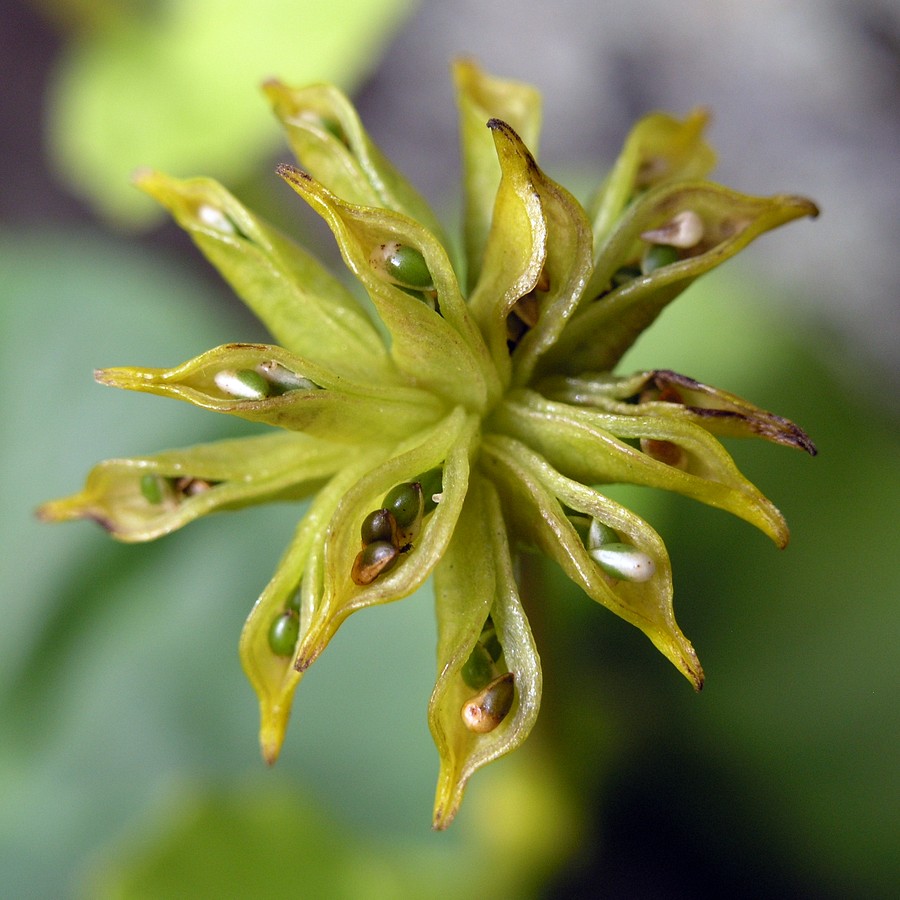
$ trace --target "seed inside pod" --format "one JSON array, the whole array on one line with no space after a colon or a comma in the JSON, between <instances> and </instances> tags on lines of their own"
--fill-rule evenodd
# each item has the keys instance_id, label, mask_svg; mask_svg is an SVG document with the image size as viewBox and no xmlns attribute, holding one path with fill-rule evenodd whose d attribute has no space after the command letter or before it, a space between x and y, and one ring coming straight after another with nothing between
<instances>
[{"instance_id":1,"label":"seed inside pod","mask_svg":"<svg viewBox=\"0 0 900 900\"><path fill-rule=\"evenodd\" d=\"M503 720L511 709L514 697L514 673L508 672L495 679L462 706L461 715L466 728L473 732L481 734L493 731Z\"/></svg>"},{"instance_id":2,"label":"seed inside pod","mask_svg":"<svg viewBox=\"0 0 900 900\"><path fill-rule=\"evenodd\" d=\"M260 400L269 396L271 389L270 383L257 371L250 369L241 369L239 370L222 370L214 375L214 383L224 393L238 399L253 400Z\"/></svg>"},{"instance_id":3,"label":"seed inside pod","mask_svg":"<svg viewBox=\"0 0 900 900\"><path fill-rule=\"evenodd\" d=\"M591 558L608 574L615 578L632 582L646 582L655 574L655 564L649 556L635 547L624 543L609 543L588 551Z\"/></svg>"},{"instance_id":4,"label":"seed inside pod","mask_svg":"<svg viewBox=\"0 0 900 900\"><path fill-rule=\"evenodd\" d=\"M379 509L372 512L364 519L360 529L362 542L364 546L378 541L396 543L397 523L392 513L387 509Z\"/></svg>"},{"instance_id":5,"label":"seed inside pod","mask_svg":"<svg viewBox=\"0 0 900 900\"><path fill-rule=\"evenodd\" d=\"M474 690L480 690L490 683L495 676L493 661L489 652L485 646L479 642L474 647L468 659L459 672L467 685Z\"/></svg>"},{"instance_id":6,"label":"seed inside pod","mask_svg":"<svg viewBox=\"0 0 900 900\"><path fill-rule=\"evenodd\" d=\"M358 585L366 585L371 583L383 572L391 568L399 558L400 552L392 543L385 541L375 541L370 543L358 553L351 571L351 578Z\"/></svg>"},{"instance_id":7,"label":"seed inside pod","mask_svg":"<svg viewBox=\"0 0 900 900\"><path fill-rule=\"evenodd\" d=\"M171 487L167 479L152 473L145 473L140 480L140 490L142 495L147 502L154 505L159 505L165 500L167 495L171 493Z\"/></svg>"},{"instance_id":8,"label":"seed inside pod","mask_svg":"<svg viewBox=\"0 0 900 900\"><path fill-rule=\"evenodd\" d=\"M293 655L299 634L299 616L295 610L287 609L276 617L272 622L268 634L268 641L271 651L278 656L287 657Z\"/></svg>"},{"instance_id":9,"label":"seed inside pod","mask_svg":"<svg viewBox=\"0 0 900 900\"><path fill-rule=\"evenodd\" d=\"M396 285L417 290L433 290L433 280L422 254L413 247L392 241L377 246L370 255L370 263L375 272L384 279Z\"/></svg>"}]
</instances>

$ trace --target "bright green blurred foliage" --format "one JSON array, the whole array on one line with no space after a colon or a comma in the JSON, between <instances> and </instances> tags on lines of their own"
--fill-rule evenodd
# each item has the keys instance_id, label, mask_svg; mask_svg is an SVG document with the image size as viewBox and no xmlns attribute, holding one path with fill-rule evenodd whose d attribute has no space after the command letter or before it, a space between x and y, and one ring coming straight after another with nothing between
<instances>
[{"instance_id":1,"label":"bright green blurred foliage","mask_svg":"<svg viewBox=\"0 0 900 900\"><path fill-rule=\"evenodd\" d=\"M374 63L384 44L415 4L414 0L263 0L223 5L215 0L103 0L99 2L48 0L37 4L65 26L66 44L50 90L48 136L55 164L70 188L104 215L120 223L140 224L160 219L160 210L129 186L130 175L139 166L150 166L178 175L207 174L234 185L249 176L279 147L279 136L259 95L259 84L275 76L291 83L330 81L347 88L359 82Z\"/></svg>"}]
</instances>

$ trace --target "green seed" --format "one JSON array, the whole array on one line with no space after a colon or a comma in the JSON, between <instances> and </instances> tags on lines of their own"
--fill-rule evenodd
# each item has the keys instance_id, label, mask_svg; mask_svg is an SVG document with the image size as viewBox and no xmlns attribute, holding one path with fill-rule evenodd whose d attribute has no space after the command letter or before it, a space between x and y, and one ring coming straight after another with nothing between
<instances>
[{"instance_id":1,"label":"green seed","mask_svg":"<svg viewBox=\"0 0 900 900\"><path fill-rule=\"evenodd\" d=\"M346 146L349 144L339 123L329 118L322 117L320 120L322 128L330 134L340 142Z\"/></svg>"},{"instance_id":2,"label":"green seed","mask_svg":"<svg viewBox=\"0 0 900 900\"><path fill-rule=\"evenodd\" d=\"M676 262L679 260L678 250L670 245L660 244L654 244L647 248L641 263L641 270L644 275L648 275L658 269Z\"/></svg>"},{"instance_id":3,"label":"green seed","mask_svg":"<svg viewBox=\"0 0 900 900\"><path fill-rule=\"evenodd\" d=\"M589 555L605 572L615 578L632 582L646 582L655 574L655 565L652 559L645 553L630 545L622 543L611 543L589 550Z\"/></svg>"},{"instance_id":4,"label":"green seed","mask_svg":"<svg viewBox=\"0 0 900 900\"><path fill-rule=\"evenodd\" d=\"M301 593L302 595L301 587L298 586L297 590L292 593L285 603L285 609L288 611L293 611L299 614L301 607L302 598Z\"/></svg>"},{"instance_id":5,"label":"green seed","mask_svg":"<svg viewBox=\"0 0 900 900\"><path fill-rule=\"evenodd\" d=\"M590 517L575 513L570 513L566 512L566 517L572 525L578 534L582 542L586 545L592 520Z\"/></svg>"},{"instance_id":6,"label":"green seed","mask_svg":"<svg viewBox=\"0 0 900 900\"><path fill-rule=\"evenodd\" d=\"M422 255L417 249L401 244L395 244L390 252L386 254L385 263L387 274L399 284L416 289L431 289L433 285L433 280Z\"/></svg>"},{"instance_id":7,"label":"green seed","mask_svg":"<svg viewBox=\"0 0 900 900\"><path fill-rule=\"evenodd\" d=\"M496 632L492 629L482 632L481 642L493 661L497 662L503 653L503 649L497 636Z\"/></svg>"},{"instance_id":8,"label":"green seed","mask_svg":"<svg viewBox=\"0 0 900 900\"><path fill-rule=\"evenodd\" d=\"M641 269L635 266L624 266L614 272L611 279L612 288L615 289L643 275Z\"/></svg>"},{"instance_id":9,"label":"green seed","mask_svg":"<svg viewBox=\"0 0 900 900\"><path fill-rule=\"evenodd\" d=\"M276 656L287 657L293 655L299 635L299 616L293 610L286 610L274 619L269 629L268 636L268 642L271 650Z\"/></svg>"},{"instance_id":10,"label":"green seed","mask_svg":"<svg viewBox=\"0 0 900 900\"><path fill-rule=\"evenodd\" d=\"M421 253L414 248L397 242L388 242L377 247L370 256L370 262L375 270L383 275L386 279L399 286L420 290L433 290L433 280Z\"/></svg>"},{"instance_id":11,"label":"green seed","mask_svg":"<svg viewBox=\"0 0 900 900\"><path fill-rule=\"evenodd\" d=\"M464 704L461 710L461 715L466 728L474 733L487 733L494 730L503 720L511 709L514 697L514 675L510 671L497 678Z\"/></svg>"},{"instance_id":12,"label":"green seed","mask_svg":"<svg viewBox=\"0 0 900 900\"><path fill-rule=\"evenodd\" d=\"M422 495L422 487L417 483L406 482L396 486L388 492L383 501L383 507L391 512L400 528L407 528L414 522L419 513Z\"/></svg>"},{"instance_id":13,"label":"green seed","mask_svg":"<svg viewBox=\"0 0 900 900\"><path fill-rule=\"evenodd\" d=\"M239 399L252 400L260 400L269 396L271 387L268 381L257 371L250 369L243 369L239 370L222 370L215 375L214 380L217 387L224 393Z\"/></svg>"},{"instance_id":14,"label":"green seed","mask_svg":"<svg viewBox=\"0 0 900 900\"><path fill-rule=\"evenodd\" d=\"M166 481L158 475L147 473L140 478L140 491L144 498L151 504L157 505L162 503L165 495Z\"/></svg>"},{"instance_id":15,"label":"green seed","mask_svg":"<svg viewBox=\"0 0 900 900\"><path fill-rule=\"evenodd\" d=\"M595 549L605 545L619 542L619 537L614 530L599 520L594 518L591 522L588 532L586 545L589 550Z\"/></svg>"},{"instance_id":16,"label":"green seed","mask_svg":"<svg viewBox=\"0 0 900 900\"><path fill-rule=\"evenodd\" d=\"M361 538L364 545L379 541L393 543L396 535L396 521L392 513L386 509L379 509L368 514L361 525Z\"/></svg>"},{"instance_id":17,"label":"green seed","mask_svg":"<svg viewBox=\"0 0 900 900\"><path fill-rule=\"evenodd\" d=\"M442 468L436 467L421 474L417 480L421 487L424 505L423 514L427 514L433 511L437 507L437 502L433 500L434 495L438 495L443 491L442 478Z\"/></svg>"},{"instance_id":18,"label":"green seed","mask_svg":"<svg viewBox=\"0 0 900 900\"><path fill-rule=\"evenodd\" d=\"M476 643L467 661L459 671L466 685L474 690L480 690L488 684L495 676L492 656L482 643Z\"/></svg>"}]
</instances>

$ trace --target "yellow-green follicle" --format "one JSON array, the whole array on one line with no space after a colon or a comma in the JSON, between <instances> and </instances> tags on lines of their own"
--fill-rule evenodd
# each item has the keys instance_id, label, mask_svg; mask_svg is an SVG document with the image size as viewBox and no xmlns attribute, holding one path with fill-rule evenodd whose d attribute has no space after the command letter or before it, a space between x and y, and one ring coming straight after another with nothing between
<instances>
[{"instance_id":1,"label":"yellow-green follicle","mask_svg":"<svg viewBox=\"0 0 900 900\"><path fill-rule=\"evenodd\" d=\"M612 374L643 330L690 284L764 232L817 208L799 197L749 197L704 180L715 158L702 139L703 112L682 121L657 113L639 122L588 209L541 170L534 157L541 113L532 88L486 76L471 62L456 66L464 149L465 285L434 213L373 144L348 99L332 86L265 86L300 164L278 166L278 172L327 223L344 261L378 315L374 323L341 279L213 181L141 173L138 185L162 202L270 332L273 343L227 343L172 369L118 367L97 371L102 384L166 396L278 429L273 433L103 464L91 471L82 493L41 507L45 521L91 518L125 541L156 538L209 513L259 503L311 500L276 572L253 608L241 640L241 661L260 699L262 755L271 764L279 755L296 686L350 614L411 595L434 575L438 646L437 677L427 716L442 761L433 823L442 830L452 821L472 773L523 743L537 719L543 682L540 659L520 595L536 589L519 554L542 551L594 600L639 628L698 690L704 679L696 654L674 620L670 558L653 528L607 493L604 485L627 483L673 491L741 516L784 546L789 536L781 514L738 470L716 437L756 436L815 452L807 436L794 425L738 398L667 370Z\"/></svg>"}]
</instances>

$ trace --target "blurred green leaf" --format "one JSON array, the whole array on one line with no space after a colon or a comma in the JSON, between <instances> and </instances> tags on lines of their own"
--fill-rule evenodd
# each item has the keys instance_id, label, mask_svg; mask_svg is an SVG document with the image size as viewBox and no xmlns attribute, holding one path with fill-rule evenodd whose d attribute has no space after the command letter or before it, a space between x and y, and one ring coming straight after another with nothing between
<instances>
[{"instance_id":1,"label":"blurred green leaf","mask_svg":"<svg viewBox=\"0 0 900 900\"><path fill-rule=\"evenodd\" d=\"M164 813L153 818L157 821L95 864L86 882L84 896L122 898L181 897L279 898L314 897L323 900L381 900L385 898L448 898L462 895L457 891L464 876L452 855L437 848L414 855L380 843L370 831L364 839L337 825L284 778L275 778L225 789L182 785Z\"/></svg>"},{"instance_id":2,"label":"blurred green leaf","mask_svg":"<svg viewBox=\"0 0 900 900\"><path fill-rule=\"evenodd\" d=\"M206 174L233 185L249 175L280 145L279 129L257 87L264 79L277 76L288 83L331 81L349 90L374 63L384 43L414 5L414 0L270 0L222 5L214 0L161 0L151 4L102 5L98 15L75 14L80 26L71 30L50 91L50 144L55 163L71 187L109 217L137 224L158 217L158 210L129 186L130 173L142 165L179 175Z\"/></svg>"},{"instance_id":3,"label":"blurred green leaf","mask_svg":"<svg viewBox=\"0 0 900 900\"><path fill-rule=\"evenodd\" d=\"M524 753L488 775L476 804L478 814L460 838L423 830L417 838L399 841L362 819L357 827L343 826L292 780L277 774L234 779L226 786L196 780L174 784L133 829L93 856L78 878L85 897L147 898L151 897L312 898L319 900L420 900L450 900L478 895L514 898L537 896L544 879L571 850L579 816L570 798L562 798L558 778L546 771L547 759L539 753Z\"/></svg>"}]
</instances>

